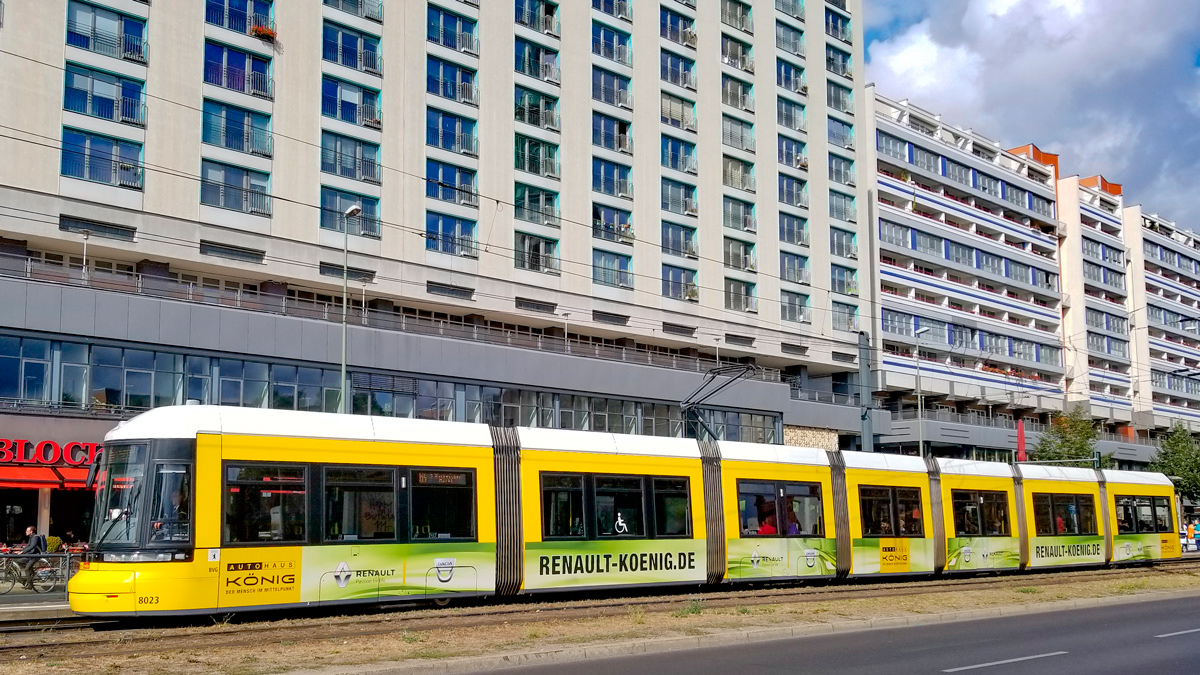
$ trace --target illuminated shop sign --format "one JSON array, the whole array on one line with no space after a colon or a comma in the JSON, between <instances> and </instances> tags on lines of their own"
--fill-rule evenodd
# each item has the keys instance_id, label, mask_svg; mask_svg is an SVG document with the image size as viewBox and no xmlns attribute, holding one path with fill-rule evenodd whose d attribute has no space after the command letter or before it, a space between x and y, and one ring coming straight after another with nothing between
<instances>
[{"instance_id":1,"label":"illuminated shop sign","mask_svg":"<svg viewBox=\"0 0 1200 675\"><path fill-rule=\"evenodd\" d=\"M63 444L48 440L38 441L23 439L8 439L0 438L0 465L87 466L94 462L102 447L99 443L70 442Z\"/></svg>"}]
</instances>

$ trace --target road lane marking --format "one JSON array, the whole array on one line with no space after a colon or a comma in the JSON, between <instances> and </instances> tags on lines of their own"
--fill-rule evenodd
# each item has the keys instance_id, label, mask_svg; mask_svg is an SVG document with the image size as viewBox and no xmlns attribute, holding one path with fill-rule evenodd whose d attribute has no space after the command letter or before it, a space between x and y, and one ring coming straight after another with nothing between
<instances>
[{"instance_id":1,"label":"road lane marking","mask_svg":"<svg viewBox=\"0 0 1200 675\"><path fill-rule=\"evenodd\" d=\"M985 663L943 670L942 673L951 673L1014 663L1055 656L1068 654L1070 652L1062 651L1042 654Z\"/></svg>"},{"instance_id":2,"label":"road lane marking","mask_svg":"<svg viewBox=\"0 0 1200 675\"><path fill-rule=\"evenodd\" d=\"M1194 629L1181 631L1165 634L1153 636L1156 638L1164 638L1169 637L1200 632L1200 628Z\"/></svg>"}]
</instances>

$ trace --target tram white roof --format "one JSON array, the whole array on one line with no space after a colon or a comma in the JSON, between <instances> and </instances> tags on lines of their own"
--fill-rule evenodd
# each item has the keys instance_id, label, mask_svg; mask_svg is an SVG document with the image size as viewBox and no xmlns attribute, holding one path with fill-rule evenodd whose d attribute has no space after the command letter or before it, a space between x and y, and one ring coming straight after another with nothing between
<instances>
[{"instance_id":1,"label":"tram white roof","mask_svg":"<svg viewBox=\"0 0 1200 675\"><path fill-rule=\"evenodd\" d=\"M1130 484L1149 485L1172 486L1173 484L1168 477L1161 473L1135 471L1103 470L1106 480L1110 483L1121 483Z\"/></svg>"},{"instance_id":2,"label":"tram white roof","mask_svg":"<svg viewBox=\"0 0 1200 675\"><path fill-rule=\"evenodd\" d=\"M638 455L700 459L699 447L694 439L574 431L566 430L520 427L518 431L522 449L576 452L608 453L619 455Z\"/></svg>"},{"instance_id":3,"label":"tram white roof","mask_svg":"<svg viewBox=\"0 0 1200 675\"><path fill-rule=\"evenodd\" d=\"M1029 464L1021 464L1020 469L1023 479L1068 481L1079 482L1097 483L1097 477L1094 469L1075 467Z\"/></svg>"},{"instance_id":4,"label":"tram white roof","mask_svg":"<svg viewBox=\"0 0 1200 675\"><path fill-rule=\"evenodd\" d=\"M123 423L106 435L105 442L167 438L195 438L197 434L203 433L421 443L492 447L492 440L488 426L476 424L385 417L214 406L193 406L158 407Z\"/></svg>"},{"instance_id":5,"label":"tram white roof","mask_svg":"<svg viewBox=\"0 0 1200 675\"><path fill-rule=\"evenodd\" d=\"M998 462L991 462L946 458L938 458L941 474L986 477L1013 478L1013 473L1010 465Z\"/></svg>"},{"instance_id":6,"label":"tram white roof","mask_svg":"<svg viewBox=\"0 0 1200 675\"><path fill-rule=\"evenodd\" d=\"M719 445L722 459L727 460L769 462L777 463L819 466L829 466L829 458L826 451L814 448L727 441L720 441Z\"/></svg>"},{"instance_id":7,"label":"tram white roof","mask_svg":"<svg viewBox=\"0 0 1200 675\"><path fill-rule=\"evenodd\" d=\"M921 473L926 473L928 470L923 459L918 457L888 453L847 451L842 453L847 468L898 471Z\"/></svg>"}]
</instances>

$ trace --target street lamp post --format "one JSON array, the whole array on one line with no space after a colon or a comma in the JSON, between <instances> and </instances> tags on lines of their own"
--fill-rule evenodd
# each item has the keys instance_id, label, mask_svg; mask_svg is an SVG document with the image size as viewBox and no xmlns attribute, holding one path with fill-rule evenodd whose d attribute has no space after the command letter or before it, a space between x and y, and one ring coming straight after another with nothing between
<instances>
[{"instance_id":1,"label":"street lamp post","mask_svg":"<svg viewBox=\"0 0 1200 675\"><path fill-rule=\"evenodd\" d=\"M346 209L344 213L343 231L344 235L343 250L344 257L343 264L343 275L342 302L343 306L342 319L340 375L341 389L341 409L343 413L349 413L350 409L348 396L347 377L347 335L349 298L348 293L348 254L349 232L349 220L360 215L362 211L361 206L355 204Z\"/></svg>"},{"instance_id":2,"label":"street lamp post","mask_svg":"<svg viewBox=\"0 0 1200 675\"><path fill-rule=\"evenodd\" d=\"M85 286L89 285L89 277L87 251L88 242L91 232L88 228L80 230L83 241L82 268L82 279Z\"/></svg>"},{"instance_id":3,"label":"street lamp post","mask_svg":"<svg viewBox=\"0 0 1200 675\"><path fill-rule=\"evenodd\" d=\"M929 326L915 330L916 346L915 352L916 360L916 372L915 383L917 399L917 409L918 413L917 420L919 451L920 456L924 459L925 453L923 434L923 394L921 382L921 366L920 343L920 336L930 330Z\"/></svg>"}]
</instances>

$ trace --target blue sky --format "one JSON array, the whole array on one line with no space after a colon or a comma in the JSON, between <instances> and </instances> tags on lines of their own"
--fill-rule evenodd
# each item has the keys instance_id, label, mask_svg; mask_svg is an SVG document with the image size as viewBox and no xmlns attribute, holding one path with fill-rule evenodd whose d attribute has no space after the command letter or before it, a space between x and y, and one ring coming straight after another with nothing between
<instances>
[{"instance_id":1,"label":"blue sky","mask_svg":"<svg viewBox=\"0 0 1200 675\"><path fill-rule=\"evenodd\" d=\"M864 0L868 80L876 83L880 94L895 99L908 99L924 109L941 114L947 123L972 129L1009 147L1032 142L1047 151L1061 154L1062 174L1100 175L1125 186L1126 204L1138 203L1188 229L1200 229L1200 199L1194 198L1200 175L1200 3L1196 0L975 0Z\"/></svg>"}]
</instances>

